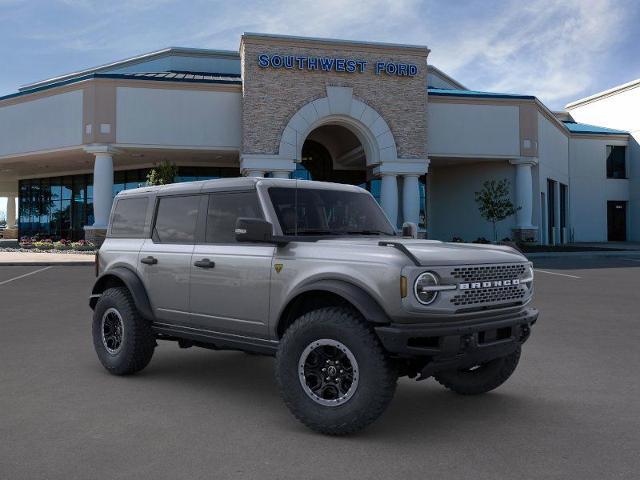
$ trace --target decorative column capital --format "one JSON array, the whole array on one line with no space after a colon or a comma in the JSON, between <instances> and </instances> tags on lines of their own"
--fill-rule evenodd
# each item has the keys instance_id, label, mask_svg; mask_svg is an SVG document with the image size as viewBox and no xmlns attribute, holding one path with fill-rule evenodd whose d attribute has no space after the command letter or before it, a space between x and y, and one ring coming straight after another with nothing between
<instances>
[{"instance_id":1,"label":"decorative column capital","mask_svg":"<svg viewBox=\"0 0 640 480\"><path fill-rule=\"evenodd\" d=\"M420 176L427 173L430 161L427 159L396 159L398 160L384 162L376 166L373 171L374 175L382 176L385 175L413 175Z\"/></svg>"},{"instance_id":2,"label":"decorative column capital","mask_svg":"<svg viewBox=\"0 0 640 480\"><path fill-rule=\"evenodd\" d=\"M509 163L513 165L527 165L532 166L536 165L540 162L539 161L537 157L519 157L517 158L511 159L510 158Z\"/></svg>"},{"instance_id":3,"label":"decorative column capital","mask_svg":"<svg viewBox=\"0 0 640 480\"><path fill-rule=\"evenodd\" d=\"M116 148L111 145L105 144L91 144L83 147L84 152L96 155L102 154L103 155L114 155L123 152Z\"/></svg>"},{"instance_id":4,"label":"decorative column capital","mask_svg":"<svg viewBox=\"0 0 640 480\"><path fill-rule=\"evenodd\" d=\"M263 177L265 172L275 171L280 172L291 172L295 170L295 164L293 160L276 155L252 154L242 154L240 160L240 166L241 174L247 176L255 176L250 172L262 172Z\"/></svg>"}]
</instances>

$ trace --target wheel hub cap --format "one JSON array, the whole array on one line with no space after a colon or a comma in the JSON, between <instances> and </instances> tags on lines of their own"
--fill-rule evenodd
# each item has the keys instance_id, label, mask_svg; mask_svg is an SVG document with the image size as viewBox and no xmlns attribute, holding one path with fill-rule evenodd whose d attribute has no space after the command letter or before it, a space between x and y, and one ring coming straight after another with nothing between
<instances>
[{"instance_id":1,"label":"wheel hub cap","mask_svg":"<svg viewBox=\"0 0 640 480\"><path fill-rule=\"evenodd\" d=\"M123 344L124 332L124 326L122 318L119 312L114 308L109 308L103 314L101 323L102 339L103 344L108 353L115 355L121 350Z\"/></svg>"},{"instance_id":2,"label":"wheel hub cap","mask_svg":"<svg viewBox=\"0 0 640 480\"><path fill-rule=\"evenodd\" d=\"M300 382L306 394L315 402L324 406L337 406L343 404L353 397L358 385L359 377L358 364L352 352L341 342L331 339L320 339L309 344L301 354L298 367Z\"/></svg>"}]
</instances>

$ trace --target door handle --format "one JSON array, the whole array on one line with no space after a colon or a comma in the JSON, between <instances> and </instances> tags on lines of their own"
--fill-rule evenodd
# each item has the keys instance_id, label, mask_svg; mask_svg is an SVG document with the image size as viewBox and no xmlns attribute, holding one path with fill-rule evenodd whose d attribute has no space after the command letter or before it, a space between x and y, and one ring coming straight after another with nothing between
<instances>
[{"instance_id":1,"label":"door handle","mask_svg":"<svg viewBox=\"0 0 640 480\"><path fill-rule=\"evenodd\" d=\"M211 261L207 258L200 260L194 262L194 266L202 268L214 268L216 263Z\"/></svg>"},{"instance_id":2,"label":"door handle","mask_svg":"<svg viewBox=\"0 0 640 480\"><path fill-rule=\"evenodd\" d=\"M151 265L157 264L158 262L157 258L156 258L152 256L148 256L146 257L141 259L140 262L144 264Z\"/></svg>"}]
</instances>

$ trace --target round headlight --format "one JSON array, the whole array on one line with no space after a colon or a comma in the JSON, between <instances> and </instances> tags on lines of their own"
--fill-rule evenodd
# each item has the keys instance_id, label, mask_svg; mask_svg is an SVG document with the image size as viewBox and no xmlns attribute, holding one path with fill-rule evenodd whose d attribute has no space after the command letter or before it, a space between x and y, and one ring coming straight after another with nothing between
<instances>
[{"instance_id":1,"label":"round headlight","mask_svg":"<svg viewBox=\"0 0 640 480\"><path fill-rule=\"evenodd\" d=\"M439 284L436 276L428 271L418 276L414 285L414 292L417 300L424 305L430 305L436 298L438 293L437 289L431 289Z\"/></svg>"}]
</instances>

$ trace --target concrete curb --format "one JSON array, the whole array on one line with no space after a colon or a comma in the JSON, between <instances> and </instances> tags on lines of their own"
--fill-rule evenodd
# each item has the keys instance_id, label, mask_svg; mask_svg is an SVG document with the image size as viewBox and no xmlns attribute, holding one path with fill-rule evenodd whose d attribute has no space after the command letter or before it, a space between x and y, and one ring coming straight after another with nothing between
<instances>
[{"instance_id":1,"label":"concrete curb","mask_svg":"<svg viewBox=\"0 0 640 480\"><path fill-rule=\"evenodd\" d=\"M622 251L619 250L615 251L594 251L572 252L540 252L525 254L526 258L547 258L570 257L636 257L640 259L640 251L636 250L630 250Z\"/></svg>"}]
</instances>

